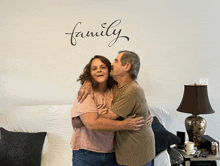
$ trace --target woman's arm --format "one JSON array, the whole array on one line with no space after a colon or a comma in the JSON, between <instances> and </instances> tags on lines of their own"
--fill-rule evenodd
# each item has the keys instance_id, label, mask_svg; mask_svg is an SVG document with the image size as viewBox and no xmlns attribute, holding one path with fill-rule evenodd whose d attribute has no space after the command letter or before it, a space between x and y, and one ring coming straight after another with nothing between
<instances>
[{"instance_id":1,"label":"woman's arm","mask_svg":"<svg viewBox=\"0 0 220 166\"><path fill-rule=\"evenodd\" d=\"M98 113L87 113L82 115L81 114L80 118L87 129L88 128L89 130L104 131L111 131L128 130L139 130L144 124L144 118L142 117L135 118L134 119L135 115L131 115L133 116L129 117L122 121L108 119L99 117Z\"/></svg>"},{"instance_id":2,"label":"woman's arm","mask_svg":"<svg viewBox=\"0 0 220 166\"><path fill-rule=\"evenodd\" d=\"M81 117L74 117L76 118L72 118L72 124L73 128L79 128L83 126L84 126L84 124L80 118ZM106 114L98 115L100 119L101 117L102 119L104 118L113 120L118 118L119 116L111 111L108 111L113 113L113 114L109 116L109 114ZM150 111L149 110L149 115L147 119L147 122L146 122L148 126L151 126L153 121L153 118ZM126 121L128 119L123 120L129 123L130 122ZM129 126L128 127L129 129Z\"/></svg>"},{"instance_id":3,"label":"woman's arm","mask_svg":"<svg viewBox=\"0 0 220 166\"><path fill-rule=\"evenodd\" d=\"M109 110L108 111L106 114L102 114L98 116L101 118L104 118L114 120L119 118L120 116L114 113L113 111Z\"/></svg>"},{"instance_id":4,"label":"woman's arm","mask_svg":"<svg viewBox=\"0 0 220 166\"><path fill-rule=\"evenodd\" d=\"M120 116L114 113L113 111L109 110L107 114L102 114L98 116L101 118L112 119L113 120L118 119ZM147 122L146 122L148 126L152 126L151 125L153 121L153 118L149 109L148 112L149 115L147 119Z\"/></svg>"}]
</instances>

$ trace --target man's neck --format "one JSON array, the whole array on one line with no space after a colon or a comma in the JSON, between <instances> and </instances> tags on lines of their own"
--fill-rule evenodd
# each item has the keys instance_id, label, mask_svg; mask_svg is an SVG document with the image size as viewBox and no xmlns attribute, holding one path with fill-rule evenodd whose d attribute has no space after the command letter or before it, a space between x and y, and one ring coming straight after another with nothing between
<instances>
[{"instance_id":1,"label":"man's neck","mask_svg":"<svg viewBox=\"0 0 220 166\"><path fill-rule=\"evenodd\" d=\"M117 81L118 85L116 86L119 88L121 88L125 85L131 82L132 80L130 77L130 75L126 75L122 77L118 77L116 81Z\"/></svg>"}]
</instances>

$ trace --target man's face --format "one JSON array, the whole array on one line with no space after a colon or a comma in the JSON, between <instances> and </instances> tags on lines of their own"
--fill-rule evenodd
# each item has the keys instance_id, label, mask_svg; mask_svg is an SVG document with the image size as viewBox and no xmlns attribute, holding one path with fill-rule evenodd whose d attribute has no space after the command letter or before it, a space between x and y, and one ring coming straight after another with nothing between
<instances>
[{"instance_id":1,"label":"man's face","mask_svg":"<svg viewBox=\"0 0 220 166\"><path fill-rule=\"evenodd\" d=\"M111 65L112 66L112 70L111 70L110 74L114 79L119 76L123 76L126 72L124 68L124 66L122 66L121 62L121 58L124 53L123 52L121 53L116 57L114 61Z\"/></svg>"}]
</instances>

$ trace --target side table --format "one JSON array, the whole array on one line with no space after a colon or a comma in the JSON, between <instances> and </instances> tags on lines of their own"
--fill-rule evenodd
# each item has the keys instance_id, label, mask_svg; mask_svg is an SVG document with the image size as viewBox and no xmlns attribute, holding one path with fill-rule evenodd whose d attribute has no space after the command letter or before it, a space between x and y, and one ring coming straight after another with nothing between
<instances>
[{"instance_id":1,"label":"side table","mask_svg":"<svg viewBox=\"0 0 220 166\"><path fill-rule=\"evenodd\" d=\"M186 166L190 166L190 162L193 161L207 161L216 160L220 160L220 153L219 153L216 155L209 154L206 158L204 158L201 156L198 158L194 158L194 156L192 155L187 155L184 150L185 149L181 149L175 148L183 155L184 159L184 165Z\"/></svg>"}]
</instances>

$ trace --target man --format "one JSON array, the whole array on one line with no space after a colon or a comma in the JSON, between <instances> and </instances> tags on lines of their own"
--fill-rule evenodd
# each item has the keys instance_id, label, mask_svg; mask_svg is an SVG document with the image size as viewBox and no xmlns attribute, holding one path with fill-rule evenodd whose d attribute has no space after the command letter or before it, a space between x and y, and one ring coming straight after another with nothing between
<instances>
[{"instance_id":1,"label":"man","mask_svg":"<svg viewBox=\"0 0 220 166\"><path fill-rule=\"evenodd\" d=\"M111 75L118 84L117 87L113 88L113 106L110 112L103 116L110 116L114 119L118 118L119 116L125 118L129 115L134 114L138 116L148 116L148 108L143 90L138 84L138 83L134 81L137 77L139 71L140 65L140 60L137 54L133 52L129 51L120 51L118 56L117 56L112 64L112 68ZM116 157L118 164L123 165L146 165L150 165L152 161L155 157L155 148L154 135L151 127L145 125L138 131L116 131L116 141L117 145L115 151Z\"/></svg>"},{"instance_id":2,"label":"man","mask_svg":"<svg viewBox=\"0 0 220 166\"><path fill-rule=\"evenodd\" d=\"M110 111L106 114L100 116L100 118L116 119L121 118L127 118L128 116L136 114L136 117L140 117L142 116L146 118L149 116L149 110L146 101L144 93L142 89L135 80L137 78L140 66L140 60L137 54L133 52L129 51L120 51L114 62L112 64L112 68L111 75L118 84L113 89L113 106ZM154 134L151 127L148 125L144 125L140 130L134 131L116 131L116 143L115 152L117 161L120 166L150 166L154 165L155 151L155 147Z\"/></svg>"}]
</instances>

